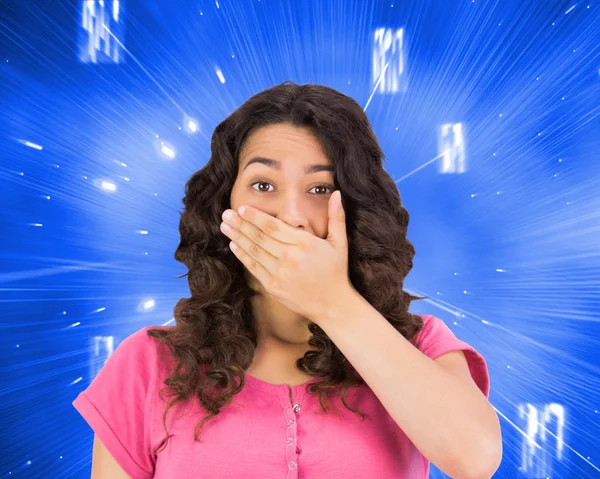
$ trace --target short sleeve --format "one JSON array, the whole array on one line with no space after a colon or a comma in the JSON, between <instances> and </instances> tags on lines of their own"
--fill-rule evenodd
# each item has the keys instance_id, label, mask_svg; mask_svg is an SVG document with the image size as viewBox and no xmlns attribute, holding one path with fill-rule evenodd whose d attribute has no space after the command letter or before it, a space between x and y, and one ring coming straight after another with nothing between
<instances>
[{"instance_id":1,"label":"short sleeve","mask_svg":"<svg viewBox=\"0 0 600 479\"><path fill-rule=\"evenodd\" d=\"M124 471L134 479L145 479L153 477L154 459L150 446L150 431L152 408L152 386L156 372L156 346L153 339L147 336L147 327L125 338L116 348L88 387L78 395L73 404Z\"/></svg>"},{"instance_id":2,"label":"short sleeve","mask_svg":"<svg viewBox=\"0 0 600 479\"><path fill-rule=\"evenodd\" d=\"M488 370L486 362L482 355L475 349L471 346L458 338L442 320L434 316L422 315L423 327L416 336L415 344L419 350L432 359L435 359L446 353L454 351L463 351L467 361L472 378L476 384L486 397L489 397L490 387L490 382Z\"/></svg>"}]
</instances>

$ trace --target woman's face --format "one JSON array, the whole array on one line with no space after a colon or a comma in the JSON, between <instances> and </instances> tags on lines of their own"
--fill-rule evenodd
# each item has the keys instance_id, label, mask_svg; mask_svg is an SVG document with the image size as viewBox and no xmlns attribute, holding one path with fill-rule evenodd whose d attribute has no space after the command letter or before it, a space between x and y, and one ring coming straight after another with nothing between
<instances>
[{"instance_id":1,"label":"woman's face","mask_svg":"<svg viewBox=\"0 0 600 479\"><path fill-rule=\"evenodd\" d=\"M235 210L243 205L249 205L277 218L294 227L302 229L322 238L326 238L328 222L328 201L334 190L333 165L327 157L316 135L308 129L304 129L285 124L278 124L264 127L252 131L246 140L239 157L238 174L231 193L231 207Z\"/></svg>"}]
</instances>

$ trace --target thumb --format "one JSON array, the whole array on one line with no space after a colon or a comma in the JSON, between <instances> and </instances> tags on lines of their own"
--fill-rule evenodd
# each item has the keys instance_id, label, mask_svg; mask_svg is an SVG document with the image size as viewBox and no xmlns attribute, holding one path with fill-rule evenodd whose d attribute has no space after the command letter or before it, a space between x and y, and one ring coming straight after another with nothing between
<instances>
[{"instance_id":1,"label":"thumb","mask_svg":"<svg viewBox=\"0 0 600 479\"><path fill-rule=\"evenodd\" d=\"M328 234L327 239L337 247L347 249L346 217L344 209L341 200L341 192L337 189L330 198L329 202L328 217L329 215L328 228Z\"/></svg>"}]
</instances>

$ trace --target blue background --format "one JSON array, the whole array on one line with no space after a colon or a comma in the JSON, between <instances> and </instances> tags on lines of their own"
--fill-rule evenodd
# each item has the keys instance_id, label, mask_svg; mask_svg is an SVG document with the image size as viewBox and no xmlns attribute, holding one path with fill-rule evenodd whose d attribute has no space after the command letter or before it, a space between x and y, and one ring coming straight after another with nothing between
<instances>
[{"instance_id":1,"label":"blue background","mask_svg":"<svg viewBox=\"0 0 600 479\"><path fill-rule=\"evenodd\" d=\"M92 432L70 403L90 382L90 340L95 336L114 336L116 343L143 326L170 323L174 304L189 293L185 279L175 279L186 270L174 260L184 182L210 158L209 140L215 126L251 95L282 81L326 84L354 98L366 111L387 157L386 169L396 181L411 218L408 236L418 251L405 288L430 298L413 304L412 312L434 314L487 357L492 383L491 401L502 419L505 458L495 478L542 477L534 471L519 471L528 422L518 415L519 405L529 403L540 410L550 403L564 407L564 450L559 457L556 447L557 422L550 421L546 441L537 438L548 459L548 478L600 478L600 20L598 1L544 2L461 0L376 1L260 0L202 1L130 0L122 6L124 62L91 64L79 61L81 3L76 1L6 0L0 4L0 418L0 473L1 477L87 478L90 473ZM405 88L393 94L376 93L372 76L373 32L377 27L404 28ZM468 171L463 174L440 174L435 164L440 124L459 121L464 125ZM176 158L167 160L156 148L157 137L176 148ZM196 119L200 131L192 135L182 128L186 114ZM117 185L113 192L97 187L100 180ZM150 297L154 307L139 306ZM41 150L25 145L25 140L41 146ZM435 469L431 477L446 477Z\"/></svg>"}]
</instances>

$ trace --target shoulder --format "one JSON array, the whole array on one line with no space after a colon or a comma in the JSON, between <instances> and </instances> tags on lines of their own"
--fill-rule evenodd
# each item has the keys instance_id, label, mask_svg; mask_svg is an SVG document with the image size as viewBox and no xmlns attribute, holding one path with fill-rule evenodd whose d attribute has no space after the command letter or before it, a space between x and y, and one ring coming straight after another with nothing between
<instances>
[{"instance_id":1,"label":"shoulder","mask_svg":"<svg viewBox=\"0 0 600 479\"><path fill-rule=\"evenodd\" d=\"M73 404L120 466L132 477L152 477L154 458L150 452L154 421L155 402L159 400L157 392L168 372L169 364L169 351L167 346L148 334L149 329L161 329L166 328L161 326L147 326L124 338L116 347L87 388L78 395Z\"/></svg>"},{"instance_id":2,"label":"shoulder","mask_svg":"<svg viewBox=\"0 0 600 479\"><path fill-rule=\"evenodd\" d=\"M125 337L116 347L91 383L90 387L92 391L112 385L126 383L131 393L136 392L138 396L150 392L156 385L162 383L162 378L168 371L171 365L169 348L156 338L149 336L148 331L152 329L167 329L171 327L159 326L146 326Z\"/></svg>"},{"instance_id":3,"label":"shoulder","mask_svg":"<svg viewBox=\"0 0 600 479\"><path fill-rule=\"evenodd\" d=\"M141 370L152 371L159 375L170 367L173 359L168 347L158 339L149 334L149 330L162 330L167 331L172 330L175 326L146 326L124 338L114 351L113 355L119 355L127 358L128 362Z\"/></svg>"},{"instance_id":4,"label":"shoulder","mask_svg":"<svg viewBox=\"0 0 600 479\"><path fill-rule=\"evenodd\" d=\"M126 337L119 343L113 353L113 355L124 356L128 357L132 359L137 358L142 359L157 358L164 348L162 343L156 338L149 335L149 331L154 329L163 330L168 330L172 328L167 326L145 326ZM151 366L151 364L145 363L140 364L146 366Z\"/></svg>"},{"instance_id":5,"label":"shoulder","mask_svg":"<svg viewBox=\"0 0 600 479\"><path fill-rule=\"evenodd\" d=\"M490 388L489 375L486 361L480 352L463 339L459 338L445 322L435 316L429 315L420 315L423 321L423 325L421 329L411 341L421 352L430 358L435 360L448 353L456 351L461 351L463 352L472 377L482 391L487 397Z\"/></svg>"},{"instance_id":6,"label":"shoulder","mask_svg":"<svg viewBox=\"0 0 600 479\"><path fill-rule=\"evenodd\" d=\"M138 330L127 336L121 341L120 345L125 344L130 348L134 349L139 348L143 349L146 348L151 348L151 346L159 342L157 339L149 335L148 332L151 330L156 330L167 331L172 330L175 326L165 326L154 325L150 326L145 326Z\"/></svg>"},{"instance_id":7,"label":"shoulder","mask_svg":"<svg viewBox=\"0 0 600 479\"><path fill-rule=\"evenodd\" d=\"M432 315L419 315L424 323L422 327L412 340L413 344L420 350L427 355L434 358L445 352L451 347L466 345L461 342L443 320Z\"/></svg>"},{"instance_id":8,"label":"shoulder","mask_svg":"<svg viewBox=\"0 0 600 479\"><path fill-rule=\"evenodd\" d=\"M163 326L155 325L153 326L146 326L125 337L119 344L117 348L125 349L129 352L134 354L151 355L155 355L162 352L163 346L166 347L159 339L154 337L149 334L150 330L169 331L174 330L174 326Z\"/></svg>"}]
</instances>

